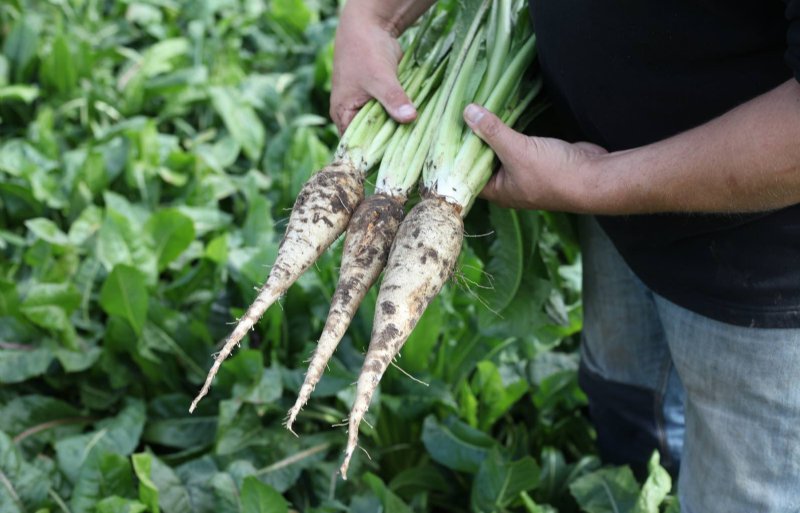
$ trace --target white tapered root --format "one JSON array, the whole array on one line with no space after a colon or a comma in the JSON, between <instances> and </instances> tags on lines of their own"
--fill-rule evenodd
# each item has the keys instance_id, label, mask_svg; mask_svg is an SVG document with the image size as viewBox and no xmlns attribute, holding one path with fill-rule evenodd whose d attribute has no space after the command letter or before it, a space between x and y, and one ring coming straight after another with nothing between
<instances>
[{"instance_id":1,"label":"white tapered root","mask_svg":"<svg viewBox=\"0 0 800 513\"><path fill-rule=\"evenodd\" d=\"M321 378L330 359L349 326L360 304L386 265L389 252L403 216L403 199L379 194L375 194L362 202L352 217L348 227L347 237L344 246L338 284L332 299L326 323L311 360L303 383L294 406L289 410L285 425L291 432L293 423Z\"/></svg>"},{"instance_id":2,"label":"white tapered root","mask_svg":"<svg viewBox=\"0 0 800 513\"><path fill-rule=\"evenodd\" d=\"M201 390L190 406L190 412L194 411L198 403L207 393L222 363L267 310L319 257L345 229L353 212L363 197L363 175L348 161L337 161L315 174L308 180L299 193L291 213L285 234L265 285L261 288L257 297L231 333L215 361Z\"/></svg>"},{"instance_id":3,"label":"white tapered root","mask_svg":"<svg viewBox=\"0 0 800 513\"><path fill-rule=\"evenodd\" d=\"M359 426L367 411L373 394L381 378L411 333L425 310L452 274L460 251L463 238L463 226L460 207L437 197L425 199L414 207L401 224L391 250L376 304L376 310L369 348L357 383L356 398L348 421L348 441L340 471L345 480L351 458L358 445Z\"/></svg>"}]
</instances>

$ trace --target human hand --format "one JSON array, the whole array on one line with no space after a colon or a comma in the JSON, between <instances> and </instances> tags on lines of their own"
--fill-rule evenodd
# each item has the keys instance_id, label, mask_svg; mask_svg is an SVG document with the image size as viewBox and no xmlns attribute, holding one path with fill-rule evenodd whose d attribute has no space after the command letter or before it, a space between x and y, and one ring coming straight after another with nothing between
<instances>
[{"instance_id":1,"label":"human hand","mask_svg":"<svg viewBox=\"0 0 800 513\"><path fill-rule=\"evenodd\" d=\"M597 175L592 164L607 151L599 146L586 142L570 143L558 139L526 136L508 127L495 115L481 106L471 104L464 110L464 118L470 128L495 151L502 165L485 186L480 196L503 207L522 209L539 209L575 212L589 212L593 210L592 200L595 196Z\"/></svg>"},{"instance_id":2,"label":"human hand","mask_svg":"<svg viewBox=\"0 0 800 513\"><path fill-rule=\"evenodd\" d=\"M330 114L340 133L343 133L358 111L369 100L374 97L383 105L389 115L398 122L406 123L416 119L417 111L401 86L396 73L402 52L394 29L382 22L380 18L373 15L366 9L351 1L344 6L335 38Z\"/></svg>"}]
</instances>

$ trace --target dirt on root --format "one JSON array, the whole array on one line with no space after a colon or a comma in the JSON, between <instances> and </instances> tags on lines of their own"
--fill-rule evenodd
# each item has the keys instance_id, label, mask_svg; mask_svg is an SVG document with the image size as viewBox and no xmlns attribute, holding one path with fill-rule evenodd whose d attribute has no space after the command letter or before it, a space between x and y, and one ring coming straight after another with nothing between
<instances>
[{"instance_id":1,"label":"dirt on root","mask_svg":"<svg viewBox=\"0 0 800 513\"><path fill-rule=\"evenodd\" d=\"M343 300L348 301L354 292L354 288L360 286L371 286L386 264L391 246L404 215L403 203L400 199L380 194L375 194L362 201L351 218L343 252L342 269L348 273L355 272L362 275L369 283L361 283L357 280L350 279L340 283L335 294L341 295Z\"/></svg>"}]
</instances>

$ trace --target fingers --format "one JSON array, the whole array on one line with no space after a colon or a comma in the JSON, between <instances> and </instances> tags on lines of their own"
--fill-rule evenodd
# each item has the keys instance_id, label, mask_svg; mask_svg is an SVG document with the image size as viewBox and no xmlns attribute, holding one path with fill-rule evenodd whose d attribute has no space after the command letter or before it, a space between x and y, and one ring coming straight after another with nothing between
<instances>
[{"instance_id":1,"label":"fingers","mask_svg":"<svg viewBox=\"0 0 800 513\"><path fill-rule=\"evenodd\" d=\"M501 166L496 173L493 174L490 179L479 194L480 197L497 205L503 208L527 208L524 195L520 189L520 185L516 183L514 179L506 169Z\"/></svg>"},{"instance_id":2,"label":"fingers","mask_svg":"<svg viewBox=\"0 0 800 513\"><path fill-rule=\"evenodd\" d=\"M501 167L497 172L493 174L480 193L479 197L498 204L501 206L506 196L504 192L505 188L504 186L506 177L504 169Z\"/></svg>"},{"instance_id":3,"label":"fingers","mask_svg":"<svg viewBox=\"0 0 800 513\"><path fill-rule=\"evenodd\" d=\"M330 114L341 135L363 105L373 96L384 108L391 118L400 123L408 123L417 118L417 111L398 81L392 74L392 78L381 84L370 86L369 95L359 94L353 95L350 100L332 100Z\"/></svg>"},{"instance_id":4,"label":"fingers","mask_svg":"<svg viewBox=\"0 0 800 513\"><path fill-rule=\"evenodd\" d=\"M593 156L602 155L608 153L608 151L600 146L592 143L586 142L575 142L574 146L584 151L588 155Z\"/></svg>"},{"instance_id":5,"label":"fingers","mask_svg":"<svg viewBox=\"0 0 800 513\"><path fill-rule=\"evenodd\" d=\"M465 109L463 115L466 122L473 131L477 135L492 148L503 163L507 163L516 155L523 151L527 143L526 137L505 125L497 116L483 107L475 104L469 104Z\"/></svg>"},{"instance_id":6,"label":"fingers","mask_svg":"<svg viewBox=\"0 0 800 513\"><path fill-rule=\"evenodd\" d=\"M361 107L368 101L370 97L364 93L358 94L357 92L347 93L341 93L341 91L335 91L331 96L330 116L337 128L341 136L351 122Z\"/></svg>"},{"instance_id":7,"label":"fingers","mask_svg":"<svg viewBox=\"0 0 800 513\"><path fill-rule=\"evenodd\" d=\"M407 123L412 121L417 117L417 112L414 106L402 87L397 78L394 70L390 70L388 73L384 73L381 80L367 90L381 103L389 115L396 121L402 123Z\"/></svg>"},{"instance_id":8,"label":"fingers","mask_svg":"<svg viewBox=\"0 0 800 513\"><path fill-rule=\"evenodd\" d=\"M365 91L336 92L341 94L332 95L330 114L340 133L344 131L361 108L369 99L374 97L394 120L401 123L407 123L416 119L417 111L400 84L393 70L389 70L385 73L381 74L381 78L371 83Z\"/></svg>"}]
</instances>

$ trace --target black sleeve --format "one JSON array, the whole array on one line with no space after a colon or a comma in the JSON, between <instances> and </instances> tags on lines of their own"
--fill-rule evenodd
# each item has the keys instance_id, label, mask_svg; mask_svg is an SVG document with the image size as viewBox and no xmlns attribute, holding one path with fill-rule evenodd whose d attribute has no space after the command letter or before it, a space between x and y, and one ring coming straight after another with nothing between
<instances>
[{"instance_id":1,"label":"black sleeve","mask_svg":"<svg viewBox=\"0 0 800 513\"><path fill-rule=\"evenodd\" d=\"M800 82L800 0L786 0L786 16L789 23L787 38L787 42L788 46L786 54L786 61L793 71L796 79Z\"/></svg>"}]
</instances>

